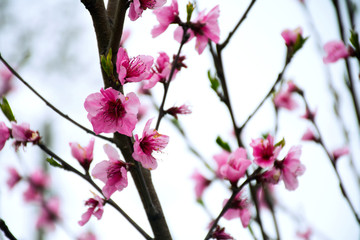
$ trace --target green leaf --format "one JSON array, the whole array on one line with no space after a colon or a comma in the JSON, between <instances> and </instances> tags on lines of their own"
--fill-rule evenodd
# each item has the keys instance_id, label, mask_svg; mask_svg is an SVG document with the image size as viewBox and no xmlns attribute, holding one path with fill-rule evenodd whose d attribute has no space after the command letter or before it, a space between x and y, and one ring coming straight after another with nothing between
<instances>
[{"instance_id":1,"label":"green leaf","mask_svg":"<svg viewBox=\"0 0 360 240\"><path fill-rule=\"evenodd\" d=\"M211 70L208 70L207 74L211 85L210 85L212 89L216 92L218 92L218 87L219 89L220 84L217 78L216 77L212 77L210 71Z\"/></svg>"},{"instance_id":2,"label":"green leaf","mask_svg":"<svg viewBox=\"0 0 360 240\"><path fill-rule=\"evenodd\" d=\"M10 106L6 98L4 97L3 96L2 103L0 105L2 111L7 118L10 122L12 121L16 122L16 120L14 116Z\"/></svg>"},{"instance_id":3,"label":"green leaf","mask_svg":"<svg viewBox=\"0 0 360 240\"><path fill-rule=\"evenodd\" d=\"M219 135L216 140L216 143L223 149L228 152L231 152L231 149L228 143L223 141L221 137Z\"/></svg>"},{"instance_id":4,"label":"green leaf","mask_svg":"<svg viewBox=\"0 0 360 240\"><path fill-rule=\"evenodd\" d=\"M308 37L304 38L299 34L293 47L293 55L299 50L303 47L304 43L307 41Z\"/></svg>"},{"instance_id":5,"label":"green leaf","mask_svg":"<svg viewBox=\"0 0 360 240\"><path fill-rule=\"evenodd\" d=\"M350 39L350 42L354 48L356 52L360 52L360 48L359 43L360 45L359 41L359 37L357 32L351 30L350 33L351 31L351 35L349 41Z\"/></svg>"},{"instance_id":6,"label":"green leaf","mask_svg":"<svg viewBox=\"0 0 360 240\"><path fill-rule=\"evenodd\" d=\"M283 138L283 139L274 145L276 146L274 147L281 146L282 149L285 145L285 139Z\"/></svg>"},{"instance_id":7,"label":"green leaf","mask_svg":"<svg viewBox=\"0 0 360 240\"><path fill-rule=\"evenodd\" d=\"M186 7L187 13L187 22L190 22L192 14L195 8L194 4L193 4L189 2Z\"/></svg>"},{"instance_id":8,"label":"green leaf","mask_svg":"<svg viewBox=\"0 0 360 240\"><path fill-rule=\"evenodd\" d=\"M51 157L52 158L48 157L46 160L51 166L56 167L63 168L63 166L56 161Z\"/></svg>"}]
</instances>

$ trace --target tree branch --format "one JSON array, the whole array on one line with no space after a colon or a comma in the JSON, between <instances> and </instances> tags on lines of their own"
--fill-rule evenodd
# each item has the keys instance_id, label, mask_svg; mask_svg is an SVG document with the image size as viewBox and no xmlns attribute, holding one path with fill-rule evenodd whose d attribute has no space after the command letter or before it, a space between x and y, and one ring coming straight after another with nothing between
<instances>
[{"instance_id":1,"label":"tree branch","mask_svg":"<svg viewBox=\"0 0 360 240\"><path fill-rule=\"evenodd\" d=\"M0 229L4 232L5 236L11 240L17 240L16 238L11 232L3 219L0 218Z\"/></svg>"}]
</instances>

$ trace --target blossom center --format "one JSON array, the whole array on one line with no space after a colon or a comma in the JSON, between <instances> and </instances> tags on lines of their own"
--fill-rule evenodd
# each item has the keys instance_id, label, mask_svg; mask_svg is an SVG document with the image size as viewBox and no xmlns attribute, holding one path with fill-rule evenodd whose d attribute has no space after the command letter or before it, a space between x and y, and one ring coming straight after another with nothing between
<instances>
[{"instance_id":1,"label":"blossom center","mask_svg":"<svg viewBox=\"0 0 360 240\"><path fill-rule=\"evenodd\" d=\"M107 122L112 123L120 118L124 118L123 117L125 114L126 113L124 108L120 99L118 99L114 102L107 102L105 107L106 109L104 112L104 121Z\"/></svg>"},{"instance_id":2,"label":"blossom center","mask_svg":"<svg viewBox=\"0 0 360 240\"><path fill-rule=\"evenodd\" d=\"M136 77L143 73L146 69L146 65L145 64L141 59L137 57L132 57L130 61L127 70L127 77Z\"/></svg>"},{"instance_id":3,"label":"blossom center","mask_svg":"<svg viewBox=\"0 0 360 240\"><path fill-rule=\"evenodd\" d=\"M152 9L152 7L153 9L156 3L156 0L140 0L141 6L142 9L146 10L148 8Z\"/></svg>"}]
</instances>

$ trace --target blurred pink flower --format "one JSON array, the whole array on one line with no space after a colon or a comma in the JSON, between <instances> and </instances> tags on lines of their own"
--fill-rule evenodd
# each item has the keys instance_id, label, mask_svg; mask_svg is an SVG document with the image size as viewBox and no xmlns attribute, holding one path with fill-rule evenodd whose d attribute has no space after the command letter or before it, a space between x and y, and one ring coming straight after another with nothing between
<instances>
[{"instance_id":1,"label":"blurred pink flower","mask_svg":"<svg viewBox=\"0 0 360 240\"><path fill-rule=\"evenodd\" d=\"M153 57L144 55L140 55L135 57L129 58L127 52L124 48L120 47L117 54L116 69L118 74L118 78L121 84L123 85L128 82L139 82L145 79L149 76L151 67L153 63Z\"/></svg>"},{"instance_id":2,"label":"blurred pink flower","mask_svg":"<svg viewBox=\"0 0 360 240\"><path fill-rule=\"evenodd\" d=\"M179 16L178 5L177 0L172 0L172 2L170 6L163 7L159 9L154 10L153 12L156 16L158 21L159 21L159 25L155 26L152 30L151 33L153 38L157 37L158 36L166 30L170 24L179 21Z\"/></svg>"},{"instance_id":3,"label":"blurred pink flower","mask_svg":"<svg viewBox=\"0 0 360 240\"><path fill-rule=\"evenodd\" d=\"M8 186L11 190L22 178L19 174L17 170L13 167L10 167L9 166L8 171L10 175L6 183L7 183Z\"/></svg>"},{"instance_id":4,"label":"blurred pink flower","mask_svg":"<svg viewBox=\"0 0 360 240\"><path fill-rule=\"evenodd\" d=\"M11 80L13 75L12 74L7 68L3 68L1 69L0 70L0 98L1 98L8 93L9 93L10 89L11 91L13 87L12 85L12 81Z\"/></svg>"},{"instance_id":5,"label":"blurred pink flower","mask_svg":"<svg viewBox=\"0 0 360 240\"><path fill-rule=\"evenodd\" d=\"M250 145L253 149L254 162L259 166L263 168L270 167L272 166L278 155L281 149L280 145L276 147L274 145L274 137L269 134L268 135L266 139L260 138L253 140L250 144Z\"/></svg>"},{"instance_id":6,"label":"blurred pink flower","mask_svg":"<svg viewBox=\"0 0 360 240\"><path fill-rule=\"evenodd\" d=\"M166 0L134 0L130 2L129 12L129 16L130 20L134 21L138 19L138 18L142 16L142 12L147 9L153 9L158 8L162 6L166 3Z\"/></svg>"},{"instance_id":7,"label":"blurred pink flower","mask_svg":"<svg viewBox=\"0 0 360 240\"><path fill-rule=\"evenodd\" d=\"M105 160L99 163L93 168L92 173L93 177L99 179L105 183L105 185L102 190L105 197L109 199L116 190L120 191L124 189L128 185L127 174L128 166L125 162L121 161L118 153L115 148L114 148L108 144L104 144L104 150L110 160Z\"/></svg>"},{"instance_id":8,"label":"blurred pink flower","mask_svg":"<svg viewBox=\"0 0 360 240\"><path fill-rule=\"evenodd\" d=\"M348 153L350 152L348 147L346 146L344 147L338 148L333 151L332 154L335 161L342 156L350 154Z\"/></svg>"},{"instance_id":9,"label":"blurred pink flower","mask_svg":"<svg viewBox=\"0 0 360 240\"><path fill-rule=\"evenodd\" d=\"M121 46L119 47L123 47L126 41L127 41L131 34L131 31L129 29L125 29L122 34L121 40L119 45Z\"/></svg>"},{"instance_id":10,"label":"blurred pink flower","mask_svg":"<svg viewBox=\"0 0 360 240\"><path fill-rule=\"evenodd\" d=\"M97 240L96 235L91 232L87 232L83 234L76 239L78 240Z\"/></svg>"},{"instance_id":11,"label":"blurred pink flower","mask_svg":"<svg viewBox=\"0 0 360 240\"><path fill-rule=\"evenodd\" d=\"M126 97L118 91L111 88L104 89L106 90L101 89L99 93L94 93L89 95L86 99L84 105L85 108L88 113L87 117L91 123L96 134L105 133L111 133L118 132L127 136L131 136L137 122L137 115L140 104L139 100L135 93L131 92Z\"/></svg>"},{"instance_id":12,"label":"blurred pink flower","mask_svg":"<svg viewBox=\"0 0 360 240\"><path fill-rule=\"evenodd\" d=\"M313 141L317 142L318 140L318 139L315 135L313 131L309 128L307 128L306 132L304 134L301 139L301 140L306 141Z\"/></svg>"},{"instance_id":13,"label":"blurred pink flower","mask_svg":"<svg viewBox=\"0 0 360 240\"><path fill-rule=\"evenodd\" d=\"M306 108L305 114L301 116L300 117L304 119L306 119L312 122L315 120L316 113L316 109L315 111L311 111L310 109Z\"/></svg>"},{"instance_id":14,"label":"blurred pink flower","mask_svg":"<svg viewBox=\"0 0 360 240\"><path fill-rule=\"evenodd\" d=\"M41 212L39 217L36 223L36 226L38 229L43 228L54 229L54 223L60 218L59 213L59 207L60 203L59 199L55 197L43 202Z\"/></svg>"},{"instance_id":15,"label":"blurred pink flower","mask_svg":"<svg viewBox=\"0 0 360 240\"><path fill-rule=\"evenodd\" d=\"M273 100L276 107L277 108L285 108L289 110L293 110L298 107L298 105L296 101L292 98L292 93L288 91L279 91L275 96Z\"/></svg>"},{"instance_id":16,"label":"blurred pink flower","mask_svg":"<svg viewBox=\"0 0 360 240\"><path fill-rule=\"evenodd\" d=\"M299 27L293 30L287 29L282 32L281 35L285 41L285 44L288 46L293 46L295 43L298 37L302 35L302 29L303 28Z\"/></svg>"},{"instance_id":17,"label":"blurred pink flower","mask_svg":"<svg viewBox=\"0 0 360 240\"><path fill-rule=\"evenodd\" d=\"M0 150L2 150L7 140L9 139L10 135L10 131L7 126L6 126L4 122L0 122Z\"/></svg>"},{"instance_id":18,"label":"blurred pink flower","mask_svg":"<svg viewBox=\"0 0 360 240\"><path fill-rule=\"evenodd\" d=\"M211 236L212 239L221 240L233 240L234 238L230 235L226 233L225 232L225 228L220 228L218 225L215 230L213 232Z\"/></svg>"},{"instance_id":19,"label":"blurred pink flower","mask_svg":"<svg viewBox=\"0 0 360 240\"><path fill-rule=\"evenodd\" d=\"M144 80L145 83L143 87L145 89L149 89L155 86L157 82L165 82L169 76L171 71L172 65L170 62L169 56L164 52L160 52L155 64L155 65L150 71L148 78ZM175 70L172 79L174 78L177 72L176 68Z\"/></svg>"},{"instance_id":20,"label":"blurred pink flower","mask_svg":"<svg viewBox=\"0 0 360 240\"><path fill-rule=\"evenodd\" d=\"M186 33L190 35L188 41L190 41L194 35L196 39L195 49L201 54L207 45L209 40L211 40L215 43L218 43L220 39L219 34L220 36L220 29L218 23L218 18L220 14L219 5L217 5L207 14L205 14L205 11L201 11L198 16L194 21L191 21L192 24L190 29ZM183 29L180 25L175 31L174 36L177 41L181 43L183 36Z\"/></svg>"},{"instance_id":21,"label":"blurred pink flower","mask_svg":"<svg viewBox=\"0 0 360 240\"><path fill-rule=\"evenodd\" d=\"M304 232L300 232L299 230L296 234L297 237L303 240L310 240L313 233L312 229L310 228L309 228Z\"/></svg>"},{"instance_id":22,"label":"blurred pink flower","mask_svg":"<svg viewBox=\"0 0 360 240\"><path fill-rule=\"evenodd\" d=\"M203 193L206 188L210 185L211 181L204 177L199 171L195 170L195 171L191 177L195 182L195 189L196 199L198 200L202 198Z\"/></svg>"},{"instance_id":23,"label":"blurred pink flower","mask_svg":"<svg viewBox=\"0 0 360 240\"><path fill-rule=\"evenodd\" d=\"M191 114L192 112L189 107L189 106L184 104L179 107L172 107L168 109L165 111L166 113L171 115L176 119L178 119L177 115L180 114Z\"/></svg>"},{"instance_id":24,"label":"blurred pink flower","mask_svg":"<svg viewBox=\"0 0 360 240\"><path fill-rule=\"evenodd\" d=\"M264 183L260 185L256 192L257 201L258 201L260 209L261 208L269 208L269 202L271 205L274 201L273 193L274 191L274 185L270 183ZM265 187L265 191L264 189Z\"/></svg>"},{"instance_id":25,"label":"blurred pink flower","mask_svg":"<svg viewBox=\"0 0 360 240\"><path fill-rule=\"evenodd\" d=\"M217 154L213 156L214 159L217 164L216 176L222 179L223 177L220 171L223 165L227 164L228 159L230 155L230 153L226 151L223 151L219 154Z\"/></svg>"},{"instance_id":26,"label":"blurred pink flower","mask_svg":"<svg viewBox=\"0 0 360 240\"><path fill-rule=\"evenodd\" d=\"M12 127L12 131L11 132L12 136L15 140L15 149L17 150L20 145L27 146L25 145L29 142L33 142L35 144L37 144L40 140L41 138L38 131L36 131L30 130L30 125L27 123L18 124L14 122L11 123Z\"/></svg>"},{"instance_id":27,"label":"blurred pink flower","mask_svg":"<svg viewBox=\"0 0 360 240\"><path fill-rule=\"evenodd\" d=\"M137 134L133 137L135 137L134 147L134 151L132 155L135 160L141 162L142 166L147 169L152 170L157 168L157 160L151 155L155 151L160 151L166 147L169 141L169 137L165 135L159 134L156 129L150 129L150 126L153 119L149 119L147 122L143 131L142 138L139 139Z\"/></svg>"},{"instance_id":28,"label":"blurred pink flower","mask_svg":"<svg viewBox=\"0 0 360 240\"><path fill-rule=\"evenodd\" d=\"M323 59L324 64L333 63L339 60L339 59L346 58L350 55L349 52L349 51L343 42L339 40L336 40L328 42L324 45L324 49L327 55Z\"/></svg>"},{"instance_id":29,"label":"blurred pink flower","mask_svg":"<svg viewBox=\"0 0 360 240\"><path fill-rule=\"evenodd\" d=\"M24 198L26 202L34 201L38 201L42 199L44 191L49 187L50 183L50 177L41 169L37 169L29 176L28 181L29 184L27 189L24 193Z\"/></svg>"},{"instance_id":30,"label":"blurred pink flower","mask_svg":"<svg viewBox=\"0 0 360 240\"><path fill-rule=\"evenodd\" d=\"M93 138L92 137L88 145L85 147L80 146L80 144L73 142L69 143L71 150L72 156L76 159L77 159L80 164L85 170L87 172L88 172L90 165L93 159L93 153L94 143L95 139Z\"/></svg>"},{"instance_id":31,"label":"blurred pink flower","mask_svg":"<svg viewBox=\"0 0 360 240\"><path fill-rule=\"evenodd\" d=\"M245 149L243 148L238 148L232 153L230 155L226 163L227 164L222 165L220 169L220 173L224 178L229 180L232 184L236 184L240 178L242 178L245 174L247 169L251 164L252 162L248 159L247 158L247 154Z\"/></svg>"},{"instance_id":32,"label":"blurred pink flower","mask_svg":"<svg viewBox=\"0 0 360 240\"><path fill-rule=\"evenodd\" d=\"M229 220L240 217L243 227L245 228L247 227L249 223L251 218L251 214L249 208L249 204L246 198L242 198L242 192L239 192L234 199L230 205L230 207L225 213L223 216L225 219ZM227 203L229 199L225 199L223 203L223 207Z\"/></svg>"},{"instance_id":33,"label":"blurred pink flower","mask_svg":"<svg viewBox=\"0 0 360 240\"><path fill-rule=\"evenodd\" d=\"M99 221L101 218L104 210L103 209L104 200L97 195L95 195L94 198L90 198L85 202L85 206L89 206L88 210L83 214L81 218L83 218L77 223L81 226L85 225L89 220L92 215L94 215Z\"/></svg>"}]
</instances>

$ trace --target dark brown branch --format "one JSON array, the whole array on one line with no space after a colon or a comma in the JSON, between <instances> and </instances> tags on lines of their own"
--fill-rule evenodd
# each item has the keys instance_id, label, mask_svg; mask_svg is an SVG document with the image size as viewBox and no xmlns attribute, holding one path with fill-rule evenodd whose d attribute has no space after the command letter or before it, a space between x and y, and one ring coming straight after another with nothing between
<instances>
[{"instance_id":1,"label":"dark brown branch","mask_svg":"<svg viewBox=\"0 0 360 240\"><path fill-rule=\"evenodd\" d=\"M0 54L0 59L11 72L14 75L27 87L37 96L49 107L58 114L62 117L69 121L89 134L93 135L99 138L101 138L110 142L113 142L113 139L100 135L95 134L94 132L78 123L71 118L67 115L62 112L54 106L49 102L33 88L14 70Z\"/></svg>"},{"instance_id":2,"label":"dark brown branch","mask_svg":"<svg viewBox=\"0 0 360 240\"><path fill-rule=\"evenodd\" d=\"M244 20L246 19L247 15L253 6L256 1L257 0L252 0L252 1L239 21L234 28L229 34L226 40L221 44L220 43L218 47L220 51L224 48L226 47L226 46L229 42L234 33L235 33Z\"/></svg>"},{"instance_id":3,"label":"dark brown branch","mask_svg":"<svg viewBox=\"0 0 360 240\"><path fill-rule=\"evenodd\" d=\"M0 228L4 233L7 238L11 240L17 240L16 238L11 232L3 219L0 218Z\"/></svg>"}]
</instances>

